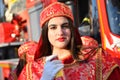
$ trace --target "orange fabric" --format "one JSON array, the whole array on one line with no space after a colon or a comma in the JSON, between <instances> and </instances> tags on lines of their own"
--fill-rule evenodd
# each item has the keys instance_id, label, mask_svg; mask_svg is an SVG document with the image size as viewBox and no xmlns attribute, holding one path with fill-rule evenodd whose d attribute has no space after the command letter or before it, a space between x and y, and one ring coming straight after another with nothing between
<instances>
[{"instance_id":1,"label":"orange fabric","mask_svg":"<svg viewBox=\"0 0 120 80\"><path fill-rule=\"evenodd\" d=\"M9 77L10 69L11 68L3 68L3 73L4 77L8 78Z\"/></svg>"},{"instance_id":2,"label":"orange fabric","mask_svg":"<svg viewBox=\"0 0 120 80\"><path fill-rule=\"evenodd\" d=\"M71 11L69 7L62 3L56 2L53 3L45 8L41 13L40 16L40 26L43 27L43 24L50 19L56 16L65 16L69 18L73 21L73 19L74 19ZM56 8L55 9L55 7L56 7Z\"/></svg>"}]
</instances>

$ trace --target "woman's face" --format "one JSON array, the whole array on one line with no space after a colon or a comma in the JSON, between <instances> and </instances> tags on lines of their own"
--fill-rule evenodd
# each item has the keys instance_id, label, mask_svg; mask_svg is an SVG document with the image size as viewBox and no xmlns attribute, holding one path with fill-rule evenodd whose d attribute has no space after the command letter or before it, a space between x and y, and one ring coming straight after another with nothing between
<instances>
[{"instance_id":1,"label":"woman's face","mask_svg":"<svg viewBox=\"0 0 120 80\"><path fill-rule=\"evenodd\" d=\"M69 23L67 18L63 17L53 17L55 18L50 19L48 23L48 39L51 44L55 50L55 48L59 48L62 49L67 48L68 43L70 42L71 34Z\"/></svg>"}]
</instances>

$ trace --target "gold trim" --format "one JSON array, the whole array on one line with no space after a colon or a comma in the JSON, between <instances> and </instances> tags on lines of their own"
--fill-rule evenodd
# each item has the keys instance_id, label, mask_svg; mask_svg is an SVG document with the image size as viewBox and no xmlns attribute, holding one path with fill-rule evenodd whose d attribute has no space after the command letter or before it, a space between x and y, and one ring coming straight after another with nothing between
<instances>
[{"instance_id":1,"label":"gold trim","mask_svg":"<svg viewBox=\"0 0 120 80\"><path fill-rule=\"evenodd\" d=\"M102 80L102 49L101 48L97 51L96 55L97 54L96 58L97 56L96 61L96 80Z\"/></svg>"},{"instance_id":2,"label":"gold trim","mask_svg":"<svg viewBox=\"0 0 120 80\"><path fill-rule=\"evenodd\" d=\"M27 64L26 67L27 80L32 80L32 71L31 67L32 63L31 62Z\"/></svg>"},{"instance_id":3,"label":"gold trim","mask_svg":"<svg viewBox=\"0 0 120 80\"><path fill-rule=\"evenodd\" d=\"M30 80L34 80L32 78L32 71L31 66L32 68L32 63L30 61L29 65L30 63L29 67L30 73Z\"/></svg>"},{"instance_id":4,"label":"gold trim","mask_svg":"<svg viewBox=\"0 0 120 80\"><path fill-rule=\"evenodd\" d=\"M29 76L28 71L28 64L26 64L26 74L27 80L28 80L28 74Z\"/></svg>"}]
</instances>

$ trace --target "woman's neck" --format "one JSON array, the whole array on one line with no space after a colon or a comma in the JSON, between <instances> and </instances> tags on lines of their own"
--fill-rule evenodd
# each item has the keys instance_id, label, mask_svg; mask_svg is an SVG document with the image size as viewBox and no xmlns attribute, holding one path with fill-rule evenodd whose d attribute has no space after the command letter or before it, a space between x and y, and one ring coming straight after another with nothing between
<instances>
[{"instance_id":1,"label":"woman's neck","mask_svg":"<svg viewBox=\"0 0 120 80\"><path fill-rule=\"evenodd\" d=\"M53 54L58 55L58 59L63 61L63 63L68 64L66 63L71 63L73 61L72 56L70 50L62 49L55 49L54 51L53 49Z\"/></svg>"}]
</instances>

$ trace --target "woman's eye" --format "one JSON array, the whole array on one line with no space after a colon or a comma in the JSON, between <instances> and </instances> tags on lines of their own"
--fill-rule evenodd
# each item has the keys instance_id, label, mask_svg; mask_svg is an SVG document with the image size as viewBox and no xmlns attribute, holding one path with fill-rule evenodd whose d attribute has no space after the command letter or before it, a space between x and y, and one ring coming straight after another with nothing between
<instances>
[{"instance_id":1,"label":"woman's eye","mask_svg":"<svg viewBox=\"0 0 120 80\"><path fill-rule=\"evenodd\" d=\"M69 28L69 25L62 25L62 28Z\"/></svg>"},{"instance_id":2,"label":"woman's eye","mask_svg":"<svg viewBox=\"0 0 120 80\"><path fill-rule=\"evenodd\" d=\"M56 29L56 27L55 26L51 26L50 29Z\"/></svg>"}]
</instances>

